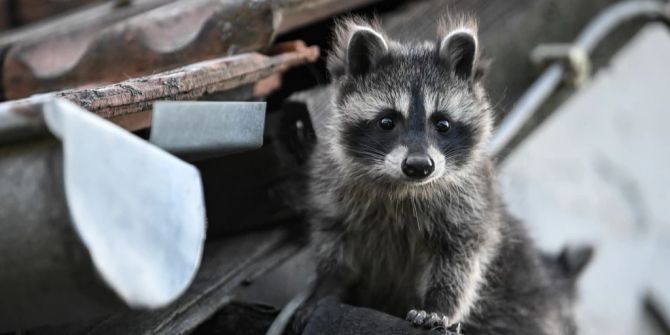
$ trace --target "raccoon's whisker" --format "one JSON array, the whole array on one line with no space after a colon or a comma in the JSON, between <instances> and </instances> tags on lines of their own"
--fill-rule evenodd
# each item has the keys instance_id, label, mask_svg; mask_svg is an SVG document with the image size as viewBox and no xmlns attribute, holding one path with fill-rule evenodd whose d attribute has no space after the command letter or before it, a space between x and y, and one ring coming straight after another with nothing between
<instances>
[{"instance_id":1,"label":"raccoon's whisker","mask_svg":"<svg viewBox=\"0 0 670 335\"><path fill-rule=\"evenodd\" d=\"M384 157L386 154L373 147L372 146L360 145L361 148L355 148L351 146L344 145L343 147L350 152L368 156L375 156ZM362 149L367 149L365 150L360 150Z\"/></svg>"},{"instance_id":2,"label":"raccoon's whisker","mask_svg":"<svg viewBox=\"0 0 670 335\"><path fill-rule=\"evenodd\" d=\"M464 153L469 153L472 151L469 149L466 148L462 149L453 149L448 151L444 153L445 158L448 159L449 159L457 155Z\"/></svg>"},{"instance_id":3,"label":"raccoon's whisker","mask_svg":"<svg viewBox=\"0 0 670 335\"><path fill-rule=\"evenodd\" d=\"M346 148L353 151L358 151L365 150L365 152L368 152L376 154L383 156L386 154L373 146L364 144L358 144L359 148L354 148L349 146L345 146L345 148Z\"/></svg>"},{"instance_id":4,"label":"raccoon's whisker","mask_svg":"<svg viewBox=\"0 0 670 335\"><path fill-rule=\"evenodd\" d=\"M418 213L415 202L415 199L413 195L410 195L410 199L413 211L418 230L421 231L422 229L421 225L420 225L418 217Z\"/></svg>"},{"instance_id":5,"label":"raccoon's whisker","mask_svg":"<svg viewBox=\"0 0 670 335\"><path fill-rule=\"evenodd\" d=\"M507 98L508 94L508 91L507 86L503 91L499 98L498 97L497 101L489 105L490 106L484 110L486 111L494 111L498 109L503 103L503 101Z\"/></svg>"}]
</instances>

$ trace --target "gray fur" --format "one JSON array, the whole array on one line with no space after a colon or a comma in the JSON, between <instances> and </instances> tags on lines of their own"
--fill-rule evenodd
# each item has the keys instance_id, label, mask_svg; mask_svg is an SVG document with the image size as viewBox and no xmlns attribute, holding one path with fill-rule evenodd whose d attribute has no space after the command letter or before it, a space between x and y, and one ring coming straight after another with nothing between
<instances>
[{"instance_id":1,"label":"gray fur","mask_svg":"<svg viewBox=\"0 0 670 335\"><path fill-rule=\"evenodd\" d=\"M491 134L493 116L487 98L476 73L479 49L475 21L461 16L458 20L447 20L436 42L403 44L390 40L376 25L357 18L339 22L334 48L328 62L337 90L333 103L333 117L312 158L309 193L313 242L319 262L320 292L330 285L345 302L370 307L402 317L413 308L446 316L450 324L461 323L465 334L571 334L574 327L564 327L570 320L568 304L554 302L561 296L543 259L530 240L522 226L505 212L496 188L495 174L485 148ZM386 151L353 141L350 134L357 133L384 109L396 110L407 124L409 119L428 120L435 113L446 111L451 121L462 129L453 140L463 144L452 151L448 145L440 145L440 135L426 135L423 128L418 129L423 141L414 149L407 137L398 138L393 148ZM407 180L396 167L408 150L419 150L433 159L439 167L429 178L420 182ZM361 30L377 32L370 38L376 51L383 50L384 54L362 59L373 63L367 71L351 71L349 66L363 56L349 53L351 38ZM463 59L452 46L468 45L469 38L475 43L475 53L471 60L472 71L458 72L453 63ZM445 51L455 30L460 40ZM377 38L383 38L386 49L381 48ZM417 116L419 112L427 114L422 119ZM433 131L429 121L426 132ZM383 147L372 138L372 144Z\"/></svg>"}]
</instances>

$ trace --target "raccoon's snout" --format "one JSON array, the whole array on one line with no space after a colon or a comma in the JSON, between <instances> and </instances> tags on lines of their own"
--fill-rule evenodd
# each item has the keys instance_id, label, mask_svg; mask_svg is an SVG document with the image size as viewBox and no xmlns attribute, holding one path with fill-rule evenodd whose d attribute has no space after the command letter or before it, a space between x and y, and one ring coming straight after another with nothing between
<instances>
[{"instance_id":1,"label":"raccoon's snout","mask_svg":"<svg viewBox=\"0 0 670 335\"><path fill-rule=\"evenodd\" d=\"M411 178L416 179L422 179L427 177L434 171L435 167L434 161L430 157L426 155L418 154L410 154L402 163L402 170L404 174Z\"/></svg>"}]
</instances>

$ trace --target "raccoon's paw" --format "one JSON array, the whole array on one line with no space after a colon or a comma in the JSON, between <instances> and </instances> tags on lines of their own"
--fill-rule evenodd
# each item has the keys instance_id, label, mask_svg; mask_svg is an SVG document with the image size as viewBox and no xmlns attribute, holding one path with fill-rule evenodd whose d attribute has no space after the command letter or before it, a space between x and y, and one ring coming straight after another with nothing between
<instances>
[{"instance_id":1,"label":"raccoon's paw","mask_svg":"<svg viewBox=\"0 0 670 335\"><path fill-rule=\"evenodd\" d=\"M449 321L447 316L440 313L429 313L423 310L416 310L412 309L407 313L406 320L410 322L415 326L440 332L440 333L449 335L456 334L461 334L461 329L460 324L449 326Z\"/></svg>"}]
</instances>

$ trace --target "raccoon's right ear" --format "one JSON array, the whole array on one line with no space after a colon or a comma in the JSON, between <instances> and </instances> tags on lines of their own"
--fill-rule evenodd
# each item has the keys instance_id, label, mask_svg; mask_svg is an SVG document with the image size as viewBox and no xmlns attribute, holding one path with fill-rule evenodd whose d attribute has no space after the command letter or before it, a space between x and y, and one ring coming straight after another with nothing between
<instances>
[{"instance_id":1,"label":"raccoon's right ear","mask_svg":"<svg viewBox=\"0 0 670 335\"><path fill-rule=\"evenodd\" d=\"M464 80L472 81L475 77L478 46L476 35L470 31L464 29L452 32L448 35L440 42L439 53L440 57L449 67L453 75Z\"/></svg>"},{"instance_id":2,"label":"raccoon's right ear","mask_svg":"<svg viewBox=\"0 0 670 335\"><path fill-rule=\"evenodd\" d=\"M364 75L374 69L376 64L388 51L388 46L386 41L382 35L371 28L358 25L352 33L347 46L347 74L354 76L359 76Z\"/></svg>"},{"instance_id":3,"label":"raccoon's right ear","mask_svg":"<svg viewBox=\"0 0 670 335\"><path fill-rule=\"evenodd\" d=\"M339 77L344 75L361 76L373 70L379 59L385 55L388 51L388 43L386 38L377 27L380 26L376 22L357 17L350 17L337 22L335 30L335 37L333 48L328 57L328 69L333 77Z\"/></svg>"}]
</instances>

